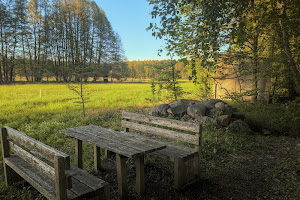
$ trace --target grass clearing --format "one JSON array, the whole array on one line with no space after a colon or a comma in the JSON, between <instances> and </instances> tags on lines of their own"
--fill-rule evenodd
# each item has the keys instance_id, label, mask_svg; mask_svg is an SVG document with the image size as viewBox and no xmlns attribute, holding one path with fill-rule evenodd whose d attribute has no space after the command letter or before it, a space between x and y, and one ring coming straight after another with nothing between
<instances>
[{"instance_id":1,"label":"grass clearing","mask_svg":"<svg viewBox=\"0 0 300 200\"><path fill-rule=\"evenodd\" d=\"M167 171L169 165L162 160L146 158L146 168L148 176L149 191L145 199L173 198L178 199L240 199L260 199L264 198L271 199L297 199L300 195L300 138L276 136L266 137L258 133L251 134L237 133L229 128L219 129L213 126L206 126L203 133L202 158L202 177L200 182L184 191L176 191L171 188L172 181L171 172ZM87 109L87 117L82 117L81 108L76 102L76 95L64 84L0 85L1 92L0 101L0 125L14 128L40 141L69 154L74 163L74 147L73 140L59 133L58 130L83 125L93 124L121 131L121 110L127 110L133 112L146 112L151 107L159 103L169 103L165 98L162 102L151 103L145 99L151 97L151 89L148 83L116 83L112 84L87 84L88 88L91 92L89 101L86 105ZM284 135L299 136L300 113L299 105L296 101L288 104L278 105L236 105L246 116L246 120L258 126ZM4 184L2 157L0 160L0 199L41 199L35 193L19 185L16 193L12 187L6 188ZM93 149L89 144L84 144L84 168L92 173L93 166ZM196 99L194 86L190 83L182 83L185 92L190 92L181 98ZM113 183L115 177L109 172L104 179L108 176L108 181ZM129 170L135 166L129 163ZM157 193L154 189L160 190L161 194ZM133 200L139 198L132 195ZM131 178L134 184L134 174ZM113 195L113 199L118 197Z\"/></svg>"}]
</instances>

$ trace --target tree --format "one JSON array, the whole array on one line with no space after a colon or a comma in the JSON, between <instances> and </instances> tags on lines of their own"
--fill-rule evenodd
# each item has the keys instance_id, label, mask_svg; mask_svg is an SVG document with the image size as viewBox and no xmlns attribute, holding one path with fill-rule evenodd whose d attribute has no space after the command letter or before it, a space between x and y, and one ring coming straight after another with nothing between
<instances>
[{"instance_id":1,"label":"tree","mask_svg":"<svg viewBox=\"0 0 300 200\"><path fill-rule=\"evenodd\" d=\"M148 0L153 7L151 14L154 21L148 28L156 38L165 38L167 50L175 53L180 56L185 57L191 60L192 65L191 77L196 78L197 73L201 73L196 68L194 64L196 60L200 59L202 66L207 69L214 69L222 53L228 54L236 60L241 62L245 59L249 59L253 62L250 68L254 76L254 84L257 89L258 85L258 80L264 77L265 71L276 71L273 67L278 63L278 59L271 60L271 57L281 57L280 66L287 69L283 76L287 83L284 87L288 89L290 98L294 98L296 94L295 91L299 91L299 59L295 59L299 50L299 32L299 3L295 0L290 1L280 0L274 0L266 1L258 0L240 1L236 0L230 1L221 0L215 1L189 0L178 1L172 0ZM268 69L261 71L262 68L261 63L264 59L269 61ZM275 44L281 51L274 51Z\"/></svg>"}]
</instances>

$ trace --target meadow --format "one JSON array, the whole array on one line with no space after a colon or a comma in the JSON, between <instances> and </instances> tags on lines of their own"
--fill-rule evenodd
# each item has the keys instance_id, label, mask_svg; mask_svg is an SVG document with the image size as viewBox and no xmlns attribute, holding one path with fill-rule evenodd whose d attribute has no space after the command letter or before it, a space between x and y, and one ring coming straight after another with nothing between
<instances>
[{"instance_id":1,"label":"meadow","mask_svg":"<svg viewBox=\"0 0 300 200\"><path fill-rule=\"evenodd\" d=\"M299 101L278 105L254 105L248 104L240 105L229 102L240 109L245 115L248 122L256 125L257 130L252 134L238 133L230 128L221 128L213 126L206 126L203 133L202 154L203 161L201 181L191 188L183 192L172 190L170 186L165 195L177 199L219 199L225 197L237 199L241 197L245 199L260 198L265 195L268 199L297 199L300 195L300 147L299 130L300 118ZM120 124L122 110L137 112L145 112L155 105L161 103L168 103L172 100L166 98L167 92L163 92L161 101L157 102L149 101L152 97L150 83L131 83L87 84L85 90L89 93L86 104L87 114L83 117L79 97L64 84L52 84L22 84L0 85L0 125L14 128L40 141L69 154L74 163L74 145L72 140L60 134L57 130L83 125L93 124L122 131ZM0 159L0 199L40 199L41 197L24 188L15 190L14 187L5 187L3 173L2 157ZM84 168L92 173L93 161L93 150L90 145L84 144ZM181 85L186 93L180 98L191 99L198 99L197 90L192 83L182 83ZM161 162L155 171L153 181L160 181L167 172L163 170L165 165ZM265 128L272 131L275 135L266 137L260 131ZM159 162L146 158L146 167L153 168L153 162ZM160 199L158 194L150 194L149 199Z\"/></svg>"}]
</instances>

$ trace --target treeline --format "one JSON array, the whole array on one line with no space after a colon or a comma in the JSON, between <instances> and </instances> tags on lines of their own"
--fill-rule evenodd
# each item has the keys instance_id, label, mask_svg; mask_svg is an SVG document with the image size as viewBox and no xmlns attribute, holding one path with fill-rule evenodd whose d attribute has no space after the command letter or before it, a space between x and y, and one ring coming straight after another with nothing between
<instances>
[{"instance_id":1,"label":"treeline","mask_svg":"<svg viewBox=\"0 0 300 200\"><path fill-rule=\"evenodd\" d=\"M153 19L148 28L156 38L165 39L166 47L168 51L176 54L181 57L185 57L191 59L192 71L192 76L196 82L202 79L198 78L203 74L203 70L212 71L216 69L220 60L228 65L236 65L235 69L239 74L248 73L255 75L252 81L256 90L253 100L257 100L259 89L259 81L266 82L266 78L271 80L271 92L273 96L277 94L293 99L300 95L300 5L299 0L249 0L245 1L235 0L204 1L196 0L192 1L188 0L177 1L169 0L148 0L153 7L151 14ZM197 62L201 62L201 66L197 68Z\"/></svg>"},{"instance_id":2,"label":"treeline","mask_svg":"<svg viewBox=\"0 0 300 200\"><path fill-rule=\"evenodd\" d=\"M108 76L115 78L128 75L128 66L124 61L126 60L122 46L121 38L113 29L103 10L94 1L88 0L31 0L27 1L21 0L0 0L0 83L13 82L17 76L25 77L27 81L37 82L46 77L55 77L56 81L86 80L91 76L95 82L101 76Z\"/></svg>"},{"instance_id":3,"label":"treeline","mask_svg":"<svg viewBox=\"0 0 300 200\"><path fill-rule=\"evenodd\" d=\"M143 79L150 79L155 78L160 75L162 70L168 70L169 65L170 67L171 61L169 60L149 60L141 61L137 60L139 61L126 61L128 68L129 72L127 77L129 78L142 80ZM180 77L183 79L188 79L188 67L184 62L179 60L178 62L177 60L175 66L176 70L180 71Z\"/></svg>"}]
</instances>

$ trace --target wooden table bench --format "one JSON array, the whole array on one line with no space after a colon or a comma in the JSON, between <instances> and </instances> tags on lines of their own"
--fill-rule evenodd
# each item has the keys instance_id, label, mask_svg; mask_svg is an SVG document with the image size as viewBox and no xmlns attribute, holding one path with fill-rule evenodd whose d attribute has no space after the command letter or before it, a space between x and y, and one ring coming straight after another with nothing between
<instances>
[{"instance_id":1,"label":"wooden table bench","mask_svg":"<svg viewBox=\"0 0 300 200\"><path fill-rule=\"evenodd\" d=\"M127 112L123 110L122 114L123 120L121 123L122 127L124 127L126 132L129 132L130 129L165 138L175 141L183 142L194 145L194 149L183 145L179 145L171 143L167 141L158 141L157 143L168 146L166 148L155 152L155 154L170 160L174 163L174 188L178 189L182 188L186 185L195 181L199 176L200 149L201 143L202 125L192 123L169 119ZM189 132L190 134L186 133Z\"/></svg>"},{"instance_id":2,"label":"wooden table bench","mask_svg":"<svg viewBox=\"0 0 300 200\"><path fill-rule=\"evenodd\" d=\"M109 199L109 185L104 181L92 175L81 169L70 164L70 157L66 154L50 147L28 136L9 127L1 128L1 142L3 157L5 179L6 185L11 185L24 179L48 199L55 199L59 200L72 199L87 199L91 198L96 199ZM14 152L14 154L10 154L10 150Z\"/></svg>"},{"instance_id":3,"label":"wooden table bench","mask_svg":"<svg viewBox=\"0 0 300 200\"><path fill-rule=\"evenodd\" d=\"M77 163L79 167L82 167L82 141L84 141L94 145L94 161L96 170L101 170L101 161L100 148L102 148L110 151L116 153L117 174L118 180L118 188L119 194L122 199L126 199L128 197L127 178L126 161L128 158L132 158L135 160L136 170L136 187L137 193L141 195L145 192L144 163L144 154L160 150L166 147L165 144L158 143L154 140L145 137L140 139L139 135L133 135L129 137L119 132L93 125L88 126L84 126L72 128L64 130L60 130L60 132L69 136L75 139L75 151L77 159Z\"/></svg>"}]
</instances>

